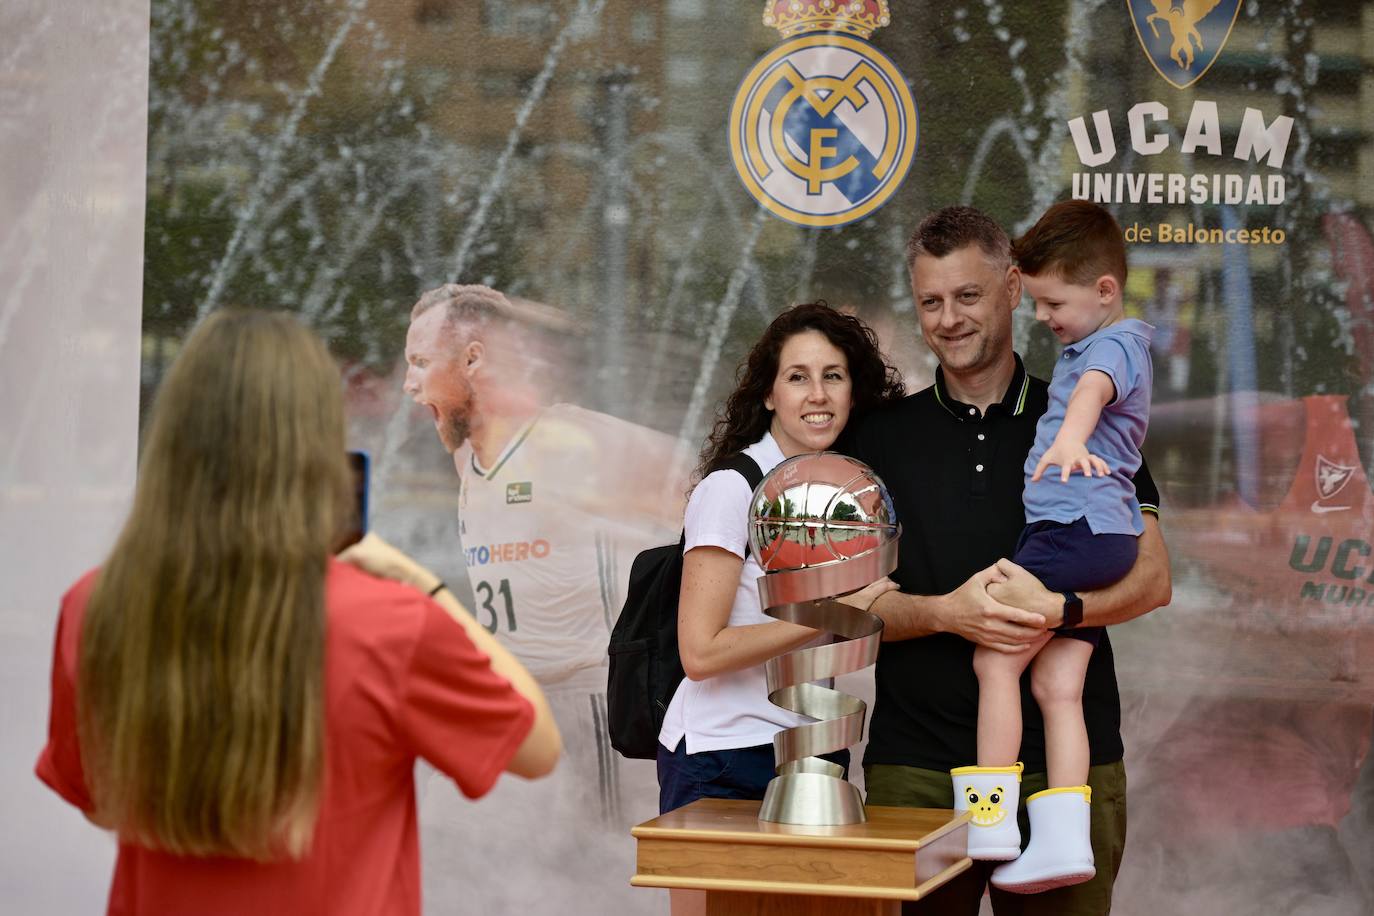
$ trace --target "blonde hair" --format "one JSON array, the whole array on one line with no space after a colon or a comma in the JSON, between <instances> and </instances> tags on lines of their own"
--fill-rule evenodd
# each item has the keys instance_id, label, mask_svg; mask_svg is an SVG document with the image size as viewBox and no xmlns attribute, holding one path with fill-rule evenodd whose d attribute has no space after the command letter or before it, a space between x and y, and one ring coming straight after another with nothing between
<instances>
[{"instance_id":1,"label":"blonde hair","mask_svg":"<svg viewBox=\"0 0 1374 916\"><path fill-rule=\"evenodd\" d=\"M438 305L445 309L445 321L452 325L471 325L484 329L494 323L508 321L511 316L511 305L505 294L484 285L448 283L425 292L412 308L411 315L412 322Z\"/></svg>"},{"instance_id":2,"label":"blonde hair","mask_svg":"<svg viewBox=\"0 0 1374 916\"><path fill-rule=\"evenodd\" d=\"M89 600L80 641L78 708L83 759L100 820L141 845L192 856L224 855L265 860L308 853L320 802L324 755L324 579L351 498L339 370L322 343L296 320L279 313L227 310L214 313L191 335L160 388L145 439L133 507Z\"/></svg>"}]
</instances>

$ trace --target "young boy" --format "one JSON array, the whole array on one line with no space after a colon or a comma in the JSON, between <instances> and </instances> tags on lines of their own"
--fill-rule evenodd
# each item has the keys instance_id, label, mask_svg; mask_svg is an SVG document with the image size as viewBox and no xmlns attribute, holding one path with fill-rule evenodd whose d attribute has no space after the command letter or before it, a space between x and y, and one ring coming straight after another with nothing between
<instances>
[{"instance_id":1,"label":"young boy","mask_svg":"<svg viewBox=\"0 0 1374 916\"><path fill-rule=\"evenodd\" d=\"M1082 608L1074 592L1105 587L1124 577L1135 561L1143 523L1131 478L1140 466L1151 395L1150 325L1124 316L1122 291L1127 273L1123 235L1111 214L1087 201L1067 201L1051 207L1012 247L1038 319L1049 327L1064 346L1049 387L1049 406L1037 425L1035 443L1025 463L1026 525L1012 560L1038 577L1048 589L1065 593L1066 620L1050 638L1016 655L978 648L973 659L979 682L978 765L953 770L957 809L974 811L968 849L974 859L1012 860L994 870L991 883L1006 890L1031 893L1090 880L1095 873L1089 833L1088 741L1081 704L1084 676L1102 628L1077 628ZM1044 717L1049 789L1027 799L1031 839L1022 853L1016 815L1021 763L1016 763L1022 732L1019 678L1032 659L1031 687Z\"/></svg>"}]
</instances>

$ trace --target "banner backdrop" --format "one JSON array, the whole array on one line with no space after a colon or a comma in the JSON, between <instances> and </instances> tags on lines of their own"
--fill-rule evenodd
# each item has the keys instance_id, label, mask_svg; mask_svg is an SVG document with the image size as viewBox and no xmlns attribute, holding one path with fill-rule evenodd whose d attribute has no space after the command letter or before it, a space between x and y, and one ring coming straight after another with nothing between
<instances>
[{"instance_id":1,"label":"banner backdrop","mask_svg":"<svg viewBox=\"0 0 1374 916\"><path fill-rule=\"evenodd\" d=\"M1374 440L1374 143L1374 3L1258 0L891 3L887 25L846 45L868 88L844 76L793 105L775 133L749 125L782 109L784 49L760 2L542 0L153 0L142 375L145 409L185 333L213 309L236 304L291 309L321 333L345 367L352 443L373 454L373 527L440 572L546 684L569 746L568 760L548 783L508 781L476 805L421 768L426 901L433 912L664 910L662 895L627 888L634 861L627 827L656 813L653 764L618 760L604 743L603 649L635 550L675 539L693 461L742 356L772 316L790 303L822 298L869 321L913 392L932 382L934 362L919 338L902 249L922 214L953 202L978 205L1016 235L1055 201L1079 196L1107 205L1127 232L1129 313L1156 326L1154 410L1145 452L1163 493L1162 526L1173 556L1173 605L1114 630L1131 792L1130 839L1115 898L1118 913L1199 912L1367 913L1374 909L1374 504L1368 472ZM448 281L489 284L510 296L517 320L503 342L507 375L486 404L545 408L497 457L525 470L495 489L495 465L444 448L434 416L404 391L410 309L423 292ZM1057 347L1022 306L1015 340L1031 371L1047 378ZM558 590L529 578L525 560L577 552ZM787 66L807 80L822 66L799 52ZM851 152L869 171L846 176L835 164Z\"/></svg>"}]
</instances>

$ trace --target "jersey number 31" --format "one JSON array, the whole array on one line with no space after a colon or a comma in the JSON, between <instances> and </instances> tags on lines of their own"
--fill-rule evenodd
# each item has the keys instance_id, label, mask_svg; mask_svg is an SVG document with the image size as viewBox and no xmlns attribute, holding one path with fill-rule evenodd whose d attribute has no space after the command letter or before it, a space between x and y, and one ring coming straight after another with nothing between
<instances>
[{"instance_id":1,"label":"jersey number 31","mask_svg":"<svg viewBox=\"0 0 1374 916\"><path fill-rule=\"evenodd\" d=\"M514 632L517 628L511 589L509 579L501 579L494 590L491 583L479 580L474 590L481 608L489 617L482 623L489 632L495 633L500 625L500 614L493 600L499 598L504 604L504 613L508 631Z\"/></svg>"}]
</instances>

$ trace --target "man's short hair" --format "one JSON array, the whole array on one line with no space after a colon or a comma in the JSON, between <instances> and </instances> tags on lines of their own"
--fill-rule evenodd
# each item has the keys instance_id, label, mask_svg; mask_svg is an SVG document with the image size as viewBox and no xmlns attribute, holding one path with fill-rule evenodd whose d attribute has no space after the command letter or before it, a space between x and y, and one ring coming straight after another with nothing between
<instances>
[{"instance_id":1,"label":"man's short hair","mask_svg":"<svg viewBox=\"0 0 1374 916\"><path fill-rule=\"evenodd\" d=\"M925 217L911 235L906 248L906 263L910 270L918 256L926 255L941 258L971 245L977 245L986 257L1002 270L1011 265L1011 244L1004 230L984 212L969 206L957 205L943 208Z\"/></svg>"},{"instance_id":2,"label":"man's short hair","mask_svg":"<svg viewBox=\"0 0 1374 916\"><path fill-rule=\"evenodd\" d=\"M445 310L446 324L450 326L464 325L485 328L494 321L507 319L512 308L505 294L486 286L473 284L467 285L449 283L424 293L413 307L411 314L412 322L433 308L442 306Z\"/></svg>"},{"instance_id":3,"label":"man's short hair","mask_svg":"<svg viewBox=\"0 0 1374 916\"><path fill-rule=\"evenodd\" d=\"M1013 246L1013 253L1022 272L1031 276L1051 274L1068 283L1081 286L1090 286L1102 275L1113 275L1123 288L1128 274L1123 234L1119 225L1106 209L1090 201L1070 200L1054 204Z\"/></svg>"}]
</instances>

